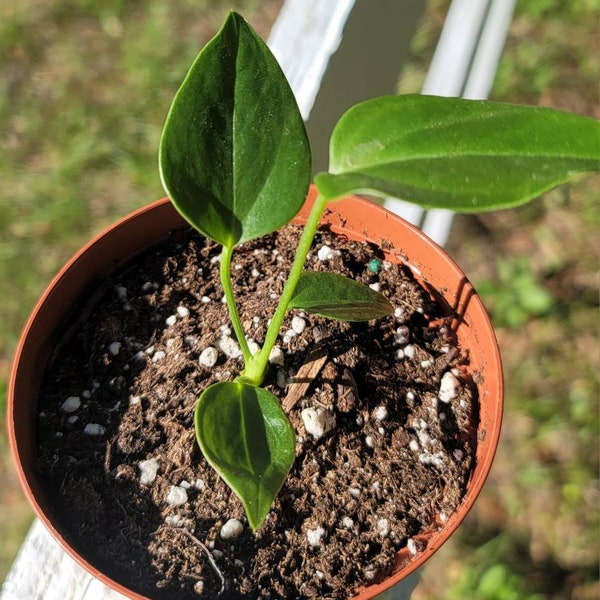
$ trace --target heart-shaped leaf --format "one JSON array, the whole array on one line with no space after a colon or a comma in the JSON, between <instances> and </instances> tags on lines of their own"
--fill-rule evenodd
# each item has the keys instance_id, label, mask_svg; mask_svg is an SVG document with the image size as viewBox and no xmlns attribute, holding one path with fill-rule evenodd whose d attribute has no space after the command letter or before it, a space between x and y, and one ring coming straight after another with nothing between
<instances>
[{"instance_id":1,"label":"heart-shaped leaf","mask_svg":"<svg viewBox=\"0 0 600 600\"><path fill-rule=\"evenodd\" d=\"M329 318L348 321L364 321L385 316L393 312L394 308L387 298L364 284L341 275L329 272L308 271L301 274L296 288L288 307L302 309Z\"/></svg>"},{"instance_id":2,"label":"heart-shaped leaf","mask_svg":"<svg viewBox=\"0 0 600 600\"><path fill-rule=\"evenodd\" d=\"M291 468L295 457L295 436L292 426L281 408L279 400L268 391L239 381L214 383L201 394L195 410L195 422L197 441L206 459L242 501L249 522L254 531L258 529L266 517L274 500Z\"/></svg>"},{"instance_id":3,"label":"heart-shaped leaf","mask_svg":"<svg viewBox=\"0 0 600 600\"><path fill-rule=\"evenodd\" d=\"M351 192L365 192L383 196L390 195L428 207L437 207L466 212L498 209L523 203L580 172L598 170L600 163L600 123L590 118L547 108L537 108L490 102L416 95L373 98L346 111L335 128L330 143L330 174L318 174L314 182L325 197L333 199Z\"/></svg>"},{"instance_id":4,"label":"heart-shaped leaf","mask_svg":"<svg viewBox=\"0 0 600 600\"><path fill-rule=\"evenodd\" d=\"M311 157L304 125L291 88L269 48L240 15L232 12L217 35L200 52L173 101L164 127L160 144L159 163L162 182L175 207L201 233L230 248L243 242L274 231L289 222L304 202L311 174Z\"/></svg>"}]
</instances>

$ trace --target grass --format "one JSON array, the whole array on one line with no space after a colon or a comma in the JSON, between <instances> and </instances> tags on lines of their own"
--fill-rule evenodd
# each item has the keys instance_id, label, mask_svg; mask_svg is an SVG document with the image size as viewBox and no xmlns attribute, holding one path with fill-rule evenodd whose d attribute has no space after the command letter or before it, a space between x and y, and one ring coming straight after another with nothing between
<instances>
[{"instance_id":1,"label":"grass","mask_svg":"<svg viewBox=\"0 0 600 600\"><path fill-rule=\"evenodd\" d=\"M597 598L599 557L598 414L600 359L598 352L598 242L600 176L580 180L521 209L455 220L448 248L480 290L495 322L504 360L507 389L505 423L495 466L475 509L458 532L425 569L413 599L556 600ZM279 1L160 1L24 0L0 5L0 173L3 183L0 207L0 400L3 415L9 362L24 320L53 273L85 241L115 218L162 195L156 167L156 147L166 108L189 62L233 6L241 11L266 35ZM596 0L522 0L518 6L492 95L495 99L554 106L600 117L598 93L600 1ZM4 577L32 517L11 468L3 422L0 443L0 581ZM402 91L418 91L449 0L432 0L401 82Z\"/></svg>"}]
</instances>

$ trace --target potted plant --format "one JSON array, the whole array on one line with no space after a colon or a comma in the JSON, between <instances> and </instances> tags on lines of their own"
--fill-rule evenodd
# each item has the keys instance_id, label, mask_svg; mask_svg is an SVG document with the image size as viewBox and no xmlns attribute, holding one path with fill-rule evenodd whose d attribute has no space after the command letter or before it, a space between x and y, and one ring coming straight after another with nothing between
<instances>
[{"instance_id":1,"label":"potted plant","mask_svg":"<svg viewBox=\"0 0 600 600\"><path fill-rule=\"evenodd\" d=\"M472 505L488 474L498 439L502 406L501 370L493 333L475 292L455 264L419 231L372 203L349 194L393 195L428 206L466 211L489 210L519 204L581 172L598 168L598 122L555 110L424 96L381 97L355 106L342 117L332 135L330 172L317 174L310 189L310 149L290 87L266 45L240 16L231 12L219 34L199 54L175 98L164 126L159 155L161 178L169 197L131 214L93 240L64 267L33 310L17 350L9 387L9 434L20 477L38 515L74 558L107 583L134 598L153 597L373 597L417 568L449 537Z\"/></svg>"}]
</instances>

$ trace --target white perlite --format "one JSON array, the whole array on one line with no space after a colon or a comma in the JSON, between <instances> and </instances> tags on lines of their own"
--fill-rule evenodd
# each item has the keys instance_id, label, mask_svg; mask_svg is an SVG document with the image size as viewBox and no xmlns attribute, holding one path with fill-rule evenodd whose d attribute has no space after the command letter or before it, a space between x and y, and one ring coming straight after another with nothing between
<instances>
[{"instance_id":1,"label":"white perlite","mask_svg":"<svg viewBox=\"0 0 600 600\"><path fill-rule=\"evenodd\" d=\"M181 506L186 503L188 499L188 495L186 490L179 486L170 486L166 499L166 502L171 506Z\"/></svg>"},{"instance_id":2,"label":"white perlite","mask_svg":"<svg viewBox=\"0 0 600 600\"><path fill-rule=\"evenodd\" d=\"M76 411L80 408L81 404L80 398L75 396L71 396L66 399L61 406L61 411L68 413L72 413Z\"/></svg>"},{"instance_id":3,"label":"white perlite","mask_svg":"<svg viewBox=\"0 0 600 600\"><path fill-rule=\"evenodd\" d=\"M405 358L410 359L414 358L415 354L415 346L411 344L407 344L404 348L400 348L396 350L395 356L397 360L401 360Z\"/></svg>"},{"instance_id":4,"label":"white perlite","mask_svg":"<svg viewBox=\"0 0 600 600\"><path fill-rule=\"evenodd\" d=\"M103 435L105 432L105 428L101 425L97 423L88 423L87 425L86 423L84 430L84 434L91 435Z\"/></svg>"},{"instance_id":5,"label":"white perlite","mask_svg":"<svg viewBox=\"0 0 600 600\"><path fill-rule=\"evenodd\" d=\"M178 306L176 310L177 314L180 318L185 318L189 316L190 312L188 308L184 306Z\"/></svg>"},{"instance_id":6,"label":"white perlite","mask_svg":"<svg viewBox=\"0 0 600 600\"><path fill-rule=\"evenodd\" d=\"M121 343L117 341L116 341L109 344L108 349L110 354L114 356L118 355L120 351L121 347Z\"/></svg>"},{"instance_id":7,"label":"white perlite","mask_svg":"<svg viewBox=\"0 0 600 600\"><path fill-rule=\"evenodd\" d=\"M301 416L307 433L318 439L334 428L336 425L336 420L334 415L328 411L321 408L316 408L309 407L301 411Z\"/></svg>"},{"instance_id":8,"label":"white perlite","mask_svg":"<svg viewBox=\"0 0 600 600\"><path fill-rule=\"evenodd\" d=\"M154 482L156 478L159 467L159 461L155 458L151 458L138 463L138 469L140 473L140 483L143 485L148 485Z\"/></svg>"},{"instance_id":9,"label":"white perlite","mask_svg":"<svg viewBox=\"0 0 600 600\"><path fill-rule=\"evenodd\" d=\"M325 534L325 530L322 526L315 529L307 529L306 536L309 546L316 547L320 546L322 538Z\"/></svg>"},{"instance_id":10,"label":"white perlite","mask_svg":"<svg viewBox=\"0 0 600 600\"><path fill-rule=\"evenodd\" d=\"M438 468L442 468L444 461L444 457L443 453L439 452L433 454L428 452L424 452L418 456L420 463L427 465L431 465Z\"/></svg>"},{"instance_id":11,"label":"white perlite","mask_svg":"<svg viewBox=\"0 0 600 600\"><path fill-rule=\"evenodd\" d=\"M298 316L294 316L291 323L291 327L294 332L298 335L302 334L306 326L306 322L302 317Z\"/></svg>"},{"instance_id":12,"label":"white perlite","mask_svg":"<svg viewBox=\"0 0 600 600\"><path fill-rule=\"evenodd\" d=\"M284 366L284 355L283 350L279 347L275 345L270 352L268 360L270 364L280 366Z\"/></svg>"},{"instance_id":13,"label":"white perlite","mask_svg":"<svg viewBox=\"0 0 600 600\"><path fill-rule=\"evenodd\" d=\"M177 319L176 315L170 315L165 321L166 325L168 326L172 326L176 324Z\"/></svg>"},{"instance_id":14,"label":"white perlite","mask_svg":"<svg viewBox=\"0 0 600 600\"><path fill-rule=\"evenodd\" d=\"M409 328L405 326L397 327L394 337L394 343L398 345L403 345L408 343L410 339L410 332Z\"/></svg>"},{"instance_id":15,"label":"white perlite","mask_svg":"<svg viewBox=\"0 0 600 600\"><path fill-rule=\"evenodd\" d=\"M164 359L166 355L165 351L159 350L158 350L153 354L152 359L153 362L157 362Z\"/></svg>"},{"instance_id":16,"label":"white perlite","mask_svg":"<svg viewBox=\"0 0 600 600\"><path fill-rule=\"evenodd\" d=\"M295 331L292 329L287 329L283 335L283 343L288 345L290 341L297 335Z\"/></svg>"},{"instance_id":17,"label":"white perlite","mask_svg":"<svg viewBox=\"0 0 600 600\"><path fill-rule=\"evenodd\" d=\"M115 287L115 291L117 295L120 300L125 300L127 296L127 288L121 285Z\"/></svg>"},{"instance_id":18,"label":"white perlite","mask_svg":"<svg viewBox=\"0 0 600 600\"><path fill-rule=\"evenodd\" d=\"M407 548L408 550L413 556L417 554L417 547L415 541L411 538L410 537L407 541Z\"/></svg>"},{"instance_id":19,"label":"white perlite","mask_svg":"<svg viewBox=\"0 0 600 600\"><path fill-rule=\"evenodd\" d=\"M338 250L334 250L327 245L323 245L318 251L317 256L320 261L326 261L330 260L336 256L341 255L341 252Z\"/></svg>"},{"instance_id":20,"label":"white perlite","mask_svg":"<svg viewBox=\"0 0 600 600\"><path fill-rule=\"evenodd\" d=\"M225 335L220 338L217 345L219 350L229 358L235 359L236 358L240 358L242 354L239 344L232 338Z\"/></svg>"},{"instance_id":21,"label":"white perlite","mask_svg":"<svg viewBox=\"0 0 600 600\"><path fill-rule=\"evenodd\" d=\"M285 372L284 369L278 369L276 373L276 382L278 387L284 390L287 386L287 377Z\"/></svg>"},{"instance_id":22,"label":"white perlite","mask_svg":"<svg viewBox=\"0 0 600 600\"><path fill-rule=\"evenodd\" d=\"M361 489L357 487L350 487L348 491L351 497L352 496L354 498L359 498L361 494Z\"/></svg>"},{"instance_id":23,"label":"white perlite","mask_svg":"<svg viewBox=\"0 0 600 600\"><path fill-rule=\"evenodd\" d=\"M244 527L242 523L237 519L229 519L222 527L220 531L220 538L226 540L238 538L243 532Z\"/></svg>"},{"instance_id":24,"label":"white perlite","mask_svg":"<svg viewBox=\"0 0 600 600\"><path fill-rule=\"evenodd\" d=\"M354 523L353 519L345 515L342 519L342 526L347 529L351 529L354 527Z\"/></svg>"},{"instance_id":25,"label":"white perlite","mask_svg":"<svg viewBox=\"0 0 600 600\"><path fill-rule=\"evenodd\" d=\"M209 346L202 351L199 357L199 364L207 368L211 368L214 367L218 359L218 352L216 348Z\"/></svg>"},{"instance_id":26,"label":"white perlite","mask_svg":"<svg viewBox=\"0 0 600 600\"><path fill-rule=\"evenodd\" d=\"M384 518L382 518L377 521L377 525L378 531L381 537L384 538L388 537L388 536L390 532L390 527L388 519Z\"/></svg>"},{"instance_id":27,"label":"white perlite","mask_svg":"<svg viewBox=\"0 0 600 600\"><path fill-rule=\"evenodd\" d=\"M460 384L458 380L452 372L448 371L442 377L438 394L439 400L445 403L449 403L453 399L457 397Z\"/></svg>"},{"instance_id":28,"label":"white perlite","mask_svg":"<svg viewBox=\"0 0 600 600\"><path fill-rule=\"evenodd\" d=\"M176 514L174 515L167 515L165 518L165 524L170 525L168 526L176 527L188 530L190 533L194 533L195 527L194 521L181 515Z\"/></svg>"},{"instance_id":29,"label":"white perlite","mask_svg":"<svg viewBox=\"0 0 600 600\"><path fill-rule=\"evenodd\" d=\"M373 411L373 418L377 421L383 421L387 418L388 414L388 412L387 407L383 405L378 405Z\"/></svg>"}]
</instances>

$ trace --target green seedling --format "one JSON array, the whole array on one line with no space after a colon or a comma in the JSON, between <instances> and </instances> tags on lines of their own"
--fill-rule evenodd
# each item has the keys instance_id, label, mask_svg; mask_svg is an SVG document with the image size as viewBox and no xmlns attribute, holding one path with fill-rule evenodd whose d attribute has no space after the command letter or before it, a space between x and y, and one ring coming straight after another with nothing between
<instances>
[{"instance_id":1,"label":"green seedling","mask_svg":"<svg viewBox=\"0 0 600 600\"><path fill-rule=\"evenodd\" d=\"M318 193L299 242L292 267L260 350L252 355L239 316L230 276L231 258L237 246L277 230L292 220L304 203L311 176L311 154L303 122L290 86L269 48L241 16L231 12L220 31L198 55L173 101L161 137L159 159L162 182L175 207L197 231L222 245L220 276L233 329L243 353L244 369L234 381L214 383L200 394L195 413L196 438L206 459L242 501L251 528L259 529L294 462L295 433L277 398L261 386L268 367L268 360L288 310L298 309L342 320L371 320L394 311L388 300L368 287L336 274L304 271L304 264L326 204L351 193L398 197L421 205L470 212L496 209L519 205L581 172L597 170L600 157L600 124L589 118L548 109L417 95L379 97L354 106L343 115L331 135L329 171L313 177Z\"/></svg>"}]
</instances>

